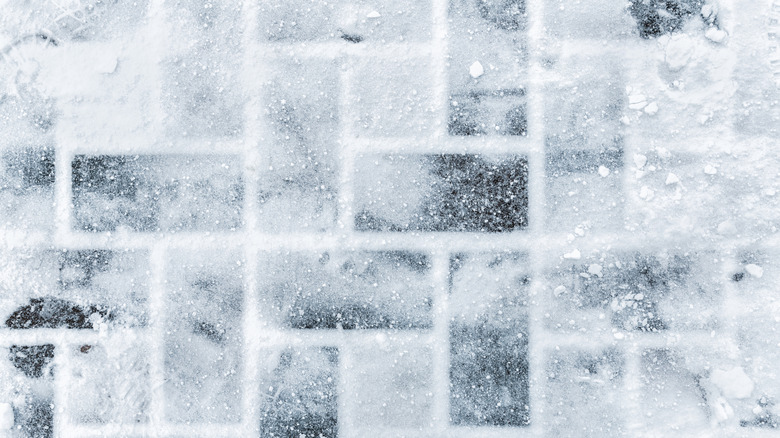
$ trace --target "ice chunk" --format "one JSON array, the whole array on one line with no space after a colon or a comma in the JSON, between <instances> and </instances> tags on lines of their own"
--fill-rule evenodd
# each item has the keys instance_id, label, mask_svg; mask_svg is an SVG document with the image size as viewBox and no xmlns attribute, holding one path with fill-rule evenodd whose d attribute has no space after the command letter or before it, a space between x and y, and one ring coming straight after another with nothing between
<instances>
[{"instance_id":1,"label":"ice chunk","mask_svg":"<svg viewBox=\"0 0 780 438\"><path fill-rule=\"evenodd\" d=\"M675 184L680 182L680 179L675 174L671 173L670 172L667 176L665 183L666 185L670 185Z\"/></svg>"},{"instance_id":2,"label":"ice chunk","mask_svg":"<svg viewBox=\"0 0 780 438\"><path fill-rule=\"evenodd\" d=\"M610 169L602 165L600 165L598 169L599 176L606 177L610 174Z\"/></svg>"},{"instance_id":3,"label":"ice chunk","mask_svg":"<svg viewBox=\"0 0 780 438\"><path fill-rule=\"evenodd\" d=\"M723 395L727 398L731 398L744 399L750 397L754 388L754 383L747 375L742 367L736 367L727 371L718 369L712 372L711 380L720 390Z\"/></svg>"},{"instance_id":4,"label":"ice chunk","mask_svg":"<svg viewBox=\"0 0 780 438\"><path fill-rule=\"evenodd\" d=\"M373 18L371 19L380 18L381 16L381 14L377 11L375 10L367 14L367 18Z\"/></svg>"},{"instance_id":5,"label":"ice chunk","mask_svg":"<svg viewBox=\"0 0 780 438\"><path fill-rule=\"evenodd\" d=\"M704 173L710 175L714 175L718 173L717 168L709 164L707 164L704 168Z\"/></svg>"},{"instance_id":6,"label":"ice chunk","mask_svg":"<svg viewBox=\"0 0 780 438\"><path fill-rule=\"evenodd\" d=\"M563 255L564 259L567 259L578 260L581 258L581 254L579 250L575 249L570 252Z\"/></svg>"}]
</instances>

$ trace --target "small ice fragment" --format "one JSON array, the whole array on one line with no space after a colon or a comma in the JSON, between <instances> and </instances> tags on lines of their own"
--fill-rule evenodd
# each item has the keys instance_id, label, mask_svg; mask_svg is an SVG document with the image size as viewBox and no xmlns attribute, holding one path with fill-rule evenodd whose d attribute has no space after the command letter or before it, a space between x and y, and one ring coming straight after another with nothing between
<instances>
[{"instance_id":1,"label":"small ice fragment","mask_svg":"<svg viewBox=\"0 0 780 438\"><path fill-rule=\"evenodd\" d=\"M6 430L11 429L14 425L14 413L11 404L3 402L5 403L0 403L0 430Z\"/></svg>"},{"instance_id":2,"label":"small ice fragment","mask_svg":"<svg viewBox=\"0 0 780 438\"><path fill-rule=\"evenodd\" d=\"M624 339L625 337L625 335L624 334L620 332L617 332L613 335L615 339L620 340Z\"/></svg>"},{"instance_id":3,"label":"small ice fragment","mask_svg":"<svg viewBox=\"0 0 780 438\"><path fill-rule=\"evenodd\" d=\"M658 105L654 102L653 102L649 104L644 108L644 112L648 114L649 115L653 115L657 113L659 108L658 109Z\"/></svg>"},{"instance_id":4,"label":"small ice fragment","mask_svg":"<svg viewBox=\"0 0 780 438\"><path fill-rule=\"evenodd\" d=\"M630 125L631 121L629 117L624 115L624 116L621 117L620 122L625 125Z\"/></svg>"},{"instance_id":5,"label":"small ice fragment","mask_svg":"<svg viewBox=\"0 0 780 438\"><path fill-rule=\"evenodd\" d=\"M734 416L734 411L730 404L722 397L718 397L711 403L710 407L711 411L716 423L721 423L726 421L730 418Z\"/></svg>"},{"instance_id":6,"label":"small ice fragment","mask_svg":"<svg viewBox=\"0 0 780 438\"><path fill-rule=\"evenodd\" d=\"M561 296L559 295L565 294L567 290L565 286L561 285L560 285L556 287L553 292L556 297Z\"/></svg>"},{"instance_id":7,"label":"small ice fragment","mask_svg":"<svg viewBox=\"0 0 780 438\"><path fill-rule=\"evenodd\" d=\"M475 61L469 68L469 72L472 77L476 79L484 74L484 69L482 65L479 61Z\"/></svg>"},{"instance_id":8,"label":"small ice fragment","mask_svg":"<svg viewBox=\"0 0 780 438\"><path fill-rule=\"evenodd\" d=\"M751 379L747 376L742 367L736 367L728 371L718 370L712 371L711 380L720 390L723 395L727 398L745 399L749 397L753 391L754 384Z\"/></svg>"},{"instance_id":9,"label":"small ice fragment","mask_svg":"<svg viewBox=\"0 0 780 438\"><path fill-rule=\"evenodd\" d=\"M745 265L745 270L752 276L757 278L761 278L763 275L763 269L762 267L755 264L749 264Z\"/></svg>"},{"instance_id":10,"label":"small ice fragment","mask_svg":"<svg viewBox=\"0 0 780 438\"><path fill-rule=\"evenodd\" d=\"M95 70L99 73L110 74L115 72L118 64L118 59L114 56L104 56L97 59L94 65Z\"/></svg>"},{"instance_id":11,"label":"small ice fragment","mask_svg":"<svg viewBox=\"0 0 780 438\"><path fill-rule=\"evenodd\" d=\"M633 110L640 110L644 108L647 104L646 99L644 95L640 95L629 95L629 108Z\"/></svg>"},{"instance_id":12,"label":"small ice fragment","mask_svg":"<svg viewBox=\"0 0 780 438\"><path fill-rule=\"evenodd\" d=\"M374 10L367 15L367 18L371 18L373 19L381 17L381 15L378 11Z\"/></svg>"},{"instance_id":13,"label":"small ice fragment","mask_svg":"<svg viewBox=\"0 0 780 438\"><path fill-rule=\"evenodd\" d=\"M602 165L600 165L598 169L599 176L606 177L610 174L610 170L606 167Z\"/></svg>"},{"instance_id":14,"label":"small ice fragment","mask_svg":"<svg viewBox=\"0 0 780 438\"><path fill-rule=\"evenodd\" d=\"M578 225L577 227L576 225L574 232L577 236L581 237L585 235L585 230L583 226L582 225Z\"/></svg>"},{"instance_id":15,"label":"small ice fragment","mask_svg":"<svg viewBox=\"0 0 780 438\"><path fill-rule=\"evenodd\" d=\"M675 174L671 173L670 172L667 176L665 183L666 185L670 185L675 184L680 182L680 180Z\"/></svg>"},{"instance_id":16,"label":"small ice fragment","mask_svg":"<svg viewBox=\"0 0 780 438\"><path fill-rule=\"evenodd\" d=\"M564 259L567 259L578 260L581 258L581 254L579 250L578 249L574 249L574 250L570 252L563 255Z\"/></svg>"},{"instance_id":17,"label":"small ice fragment","mask_svg":"<svg viewBox=\"0 0 780 438\"><path fill-rule=\"evenodd\" d=\"M735 235L738 231L736 227L733 222L727 220L727 221L722 222L717 226L717 230L718 234L726 236Z\"/></svg>"},{"instance_id":18,"label":"small ice fragment","mask_svg":"<svg viewBox=\"0 0 780 438\"><path fill-rule=\"evenodd\" d=\"M705 33L705 37L711 41L717 43L722 43L726 38L728 34L724 31L715 27L710 27Z\"/></svg>"},{"instance_id":19,"label":"small ice fragment","mask_svg":"<svg viewBox=\"0 0 780 438\"><path fill-rule=\"evenodd\" d=\"M707 164L704 169L705 174L712 175L713 175L717 174L717 170L714 166Z\"/></svg>"},{"instance_id":20,"label":"small ice fragment","mask_svg":"<svg viewBox=\"0 0 780 438\"><path fill-rule=\"evenodd\" d=\"M763 195L766 196L771 197L775 196L776 192L775 189L771 188L765 188L762 192Z\"/></svg>"},{"instance_id":21,"label":"small ice fragment","mask_svg":"<svg viewBox=\"0 0 780 438\"><path fill-rule=\"evenodd\" d=\"M712 4L707 4L702 7L701 12L702 17L706 20L709 20L716 13Z\"/></svg>"},{"instance_id":22,"label":"small ice fragment","mask_svg":"<svg viewBox=\"0 0 780 438\"><path fill-rule=\"evenodd\" d=\"M602 266L598 264L590 264L588 268L588 272L593 275L600 277L602 276Z\"/></svg>"},{"instance_id":23,"label":"small ice fragment","mask_svg":"<svg viewBox=\"0 0 780 438\"><path fill-rule=\"evenodd\" d=\"M635 164L638 169L642 169L645 165L647 161L647 157L645 155L639 154L634 154L633 160L634 159Z\"/></svg>"},{"instance_id":24,"label":"small ice fragment","mask_svg":"<svg viewBox=\"0 0 780 438\"><path fill-rule=\"evenodd\" d=\"M646 186L642 186L640 190L639 197L642 199L650 201L654 196L654 191Z\"/></svg>"}]
</instances>

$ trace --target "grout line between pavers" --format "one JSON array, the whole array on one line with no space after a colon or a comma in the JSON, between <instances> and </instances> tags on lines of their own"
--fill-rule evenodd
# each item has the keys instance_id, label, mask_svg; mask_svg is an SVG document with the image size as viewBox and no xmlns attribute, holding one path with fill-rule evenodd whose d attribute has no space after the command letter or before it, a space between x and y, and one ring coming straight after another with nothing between
<instances>
[{"instance_id":1,"label":"grout line between pavers","mask_svg":"<svg viewBox=\"0 0 780 438\"><path fill-rule=\"evenodd\" d=\"M528 100L528 132L530 147L528 163L528 204L529 232L535 236L544 235L545 167L545 129L544 116L545 94L544 73L542 63L543 51L544 24L543 20L544 8L544 0L532 0L527 3L529 49L529 72L527 92ZM543 321L545 288L544 283L546 253L543 248L533 244L529 249L531 268L531 281L528 318L529 318L529 344L528 349L529 383L530 432L532 436L541 437L544 433L544 396L546 377L545 369L547 352L543 342L544 330Z\"/></svg>"}]
</instances>

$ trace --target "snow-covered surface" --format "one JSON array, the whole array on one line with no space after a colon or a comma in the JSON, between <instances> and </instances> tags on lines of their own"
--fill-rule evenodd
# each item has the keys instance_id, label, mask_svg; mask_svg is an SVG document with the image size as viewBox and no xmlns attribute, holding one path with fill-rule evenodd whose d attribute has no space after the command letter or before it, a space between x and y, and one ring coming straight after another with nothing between
<instances>
[{"instance_id":1,"label":"snow-covered surface","mask_svg":"<svg viewBox=\"0 0 780 438\"><path fill-rule=\"evenodd\" d=\"M0 348L0 436L405 437L658 437L777 436L780 428L780 177L780 2L769 0L277 0L250 2L183 0L0 0L0 317Z\"/></svg>"}]
</instances>

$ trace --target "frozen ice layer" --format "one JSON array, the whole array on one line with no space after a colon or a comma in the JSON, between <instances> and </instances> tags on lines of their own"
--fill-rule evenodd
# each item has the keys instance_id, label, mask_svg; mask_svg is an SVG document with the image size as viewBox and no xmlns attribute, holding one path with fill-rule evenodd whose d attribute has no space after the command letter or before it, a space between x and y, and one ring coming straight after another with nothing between
<instances>
[{"instance_id":1,"label":"frozen ice layer","mask_svg":"<svg viewBox=\"0 0 780 438\"><path fill-rule=\"evenodd\" d=\"M354 404L357 410L356 417L360 419L356 427L367 430L377 427L400 428L422 428L428 426L431 421L433 397L432 351L428 348L394 342L392 336L378 337L376 344L357 347L352 353L360 359L355 366L354 376L355 382Z\"/></svg>"},{"instance_id":2,"label":"frozen ice layer","mask_svg":"<svg viewBox=\"0 0 780 438\"><path fill-rule=\"evenodd\" d=\"M529 282L527 257L516 253L459 254L451 259L451 280L449 309L451 316L449 331L450 341L450 408L451 422L456 425L485 426L524 426L530 423L527 295Z\"/></svg>"},{"instance_id":3,"label":"frozen ice layer","mask_svg":"<svg viewBox=\"0 0 780 438\"><path fill-rule=\"evenodd\" d=\"M381 59L367 59L355 63L350 90L352 95L348 103L349 111L355 116L345 122L350 123L352 134L362 137L404 137L430 135L438 124L434 93L431 84L435 82L434 70L429 59L419 58L408 58L402 61Z\"/></svg>"},{"instance_id":4,"label":"frozen ice layer","mask_svg":"<svg viewBox=\"0 0 780 438\"><path fill-rule=\"evenodd\" d=\"M657 1L631 0L628 10L634 19L640 36L647 39L680 30L687 22L697 18L701 12L705 0L681 0Z\"/></svg>"},{"instance_id":5,"label":"frozen ice layer","mask_svg":"<svg viewBox=\"0 0 780 438\"><path fill-rule=\"evenodd\" d=\"M454 93L466 93L475 89L494 90L518 88L526 79L527 65L527 38L526 31L527 21L525 0L506 0L502 1L484 0L450 0L449 4L448 17L448 32L449 36L448 53L448 76L449 88ZM469 66L475 65L476 60L482 68L482 73L474 75Z\"/></svg>"},{"instance_id":6,"label":"frozen ice layer","mask_svg":"<svg viewBox=\"0 0 780 438\"><path fill-rule=\"evenodd\" d=\"M668 236L698 236L708 238L748 238L764 236L772 233L780 224L776 213L780 199L774 195L776 184L770 157L745 143L729 154L713 153L708 155L711 159L704 162L700 153L682 152L660 148L646 152L647 162L641 170L632 170L630 177L635 183L632 192L626 192L627 199L633 199L633 207L627 210L631 222L644 229ZM679 179L678 183L666 184L670 172Z\"/></svg>"},{"instance_id":7,"label":"frozen ice layer","mask_svg":"<svg viewBox=\"0 0 780 438\"><path fill-rule=\"evenodd\" d=\"M620 120L625 102L625 91L617 57L605 54L597 59L581 55L563 57L558 68L561 72L560 78L548 85L545 107L546 146L549 152L557 152L561 150L602 150L617 147L621 143L622 131Z\"/></svg>"},{"instance_id":8,"label":"frozen ice layer","mask_svg":"<svg viewBox=\"0 0 780 438\"><path fill-rule=\"evenodd\" d=\"M403 251L361 252L357 253L333 251L320 253L265 253L260 263L261 315L272 324L297 329L400 329L427 328L431 326L431 312L433 288L430 276L430 262L427 255Z\"/></svg>"},{"instance_id":9,"label":"frozen ice layer","mask_svg":"<svg viewBox=\"0 0 780 438\"><path fill-rule=\"evenodd\" d=\"M594 229L616 230L623 227L625 202L622 190L623 151L617 147L598 151L584 150L580 151L563 150L546 154L546 173L545 177L547 200L546 204L547 216L546 226L551 230L571 232L578 226Z\"/></svg>"},{"instance_id":10,"label":"frozen ice layer","mask_svg":"<svg viewBox=\"0 0 780 438\"><path fill-rule=\"evenodd\" d=\"M14 17L25 16L26 20L15 22L9 20L3 23L4 29L14 35L36 32L44 29L59 40L77 44L86 41L100 41L120 37L136 31L143 23L148 7L148 0L114 0L110 1L83 1L60 3L55 4L43 2L36 3L34 9L29 5L10 3L4 6L5 16Z\"/></svg>"},{"instance_id":11,"label":"frozen ice layer","mask_svg":"<svg viewBox=\"0 0 780 438\"><path fill-rule=\"evenodd\" d=\"M243 261L236 251L203 251L194 253L182 251L170 252L165 314L165 370L166 382L164 387L167 419L174 422L199 423L238 423L241 419L241 395L243 390L241 382L243 348L241 331L243 294Z\"/></svg>"},{"instance_id":12,"label":"frozen ice layer","mask_svg":"<svg viewBox=\"0 0 780 438\"><path fill-rule=\"evenodd\" d=\"M630 331L655 332L669 330L704 330L716 328L719 322L716 317L722 298L717 279L720 267L711 254L691 252L683 253L606 255L602 257L585 259L575 264L563 264L551 273L549 287L553 289L546 323L549 328L566 332L577 331L596 334L610 332L611 328Z\"/></svg>"},{"instance_id":13,"label":"frozen ice layer","mask_svg":"<svg viewBox=\"0 0 780 438\"><path fill-rule=\"evenodd\" d=\"M50 220L53 215L55 162L53 147L44 147L11 149L0 152L0 219L0 227L46 230L51 228Z\"/></svg>"},{"instance_id":14,"label":"frozen ice layer","mask_svg":"<svg viewBox=\"0 0 780 438\"><path fill-rule=\"evenodd\" d=\"M686 360L682 353L666 349L644 351L641 358L642 410L653 415L643 425L648 433L663 434L677 433L692 434L709 427L710 408L707 404L707 396L705 377L686 366Z\"/></svg>"},{"instance_id":15,"label":"frozen ice layer","mask_svg":"<svg viewBox=\"0 0 780 438\"><path fill-rule=\"evenodd\" d=\"M64 354L69 355L70 385L67 391L68 414L72 423L83 424L134 424L147 422L149 418L150 390L149 351L142 340L127 341L108 338L95 345L72 345Z\"/></svg>"},{"instance_id":16,"label":"frozen ice layer","mask_svg":"<svg viewBox=\"0 0 780 438\"><path fill-rule=\"evenodd\" d=\"M227 156L145 155L141 156L107 155L93 156L77 155L72 163L73 177L74 229L88 231L111 231L123 228L135 231L149 232L162 231L230 231L242 227L243 185L238 157Z\"/></svg>"},{"instance_id":17,"label":"frozen ice layer","mask_svg":"<svg viewBox=\"0 0 780 438\"><path fill-rule=\"evenodd\" d=\"M174 138L186 137L203 138L214 138L237 137L243 132L243 113L244 97L234 85L239 79L239 68L223 60L202 56L196 51L171 59L164 65L166 85L162 98L164 107L170 118L168 126L169 135Z\"/></svg>"},{"instance_id":18,"label":"frozen ice layer","mask_svg":"<svg viewBox=\"0 0 780 438\"><path fill-rule=\"evenodd\" d=\"M450 115L448 125L448 131L450 135L465 136L504 135L525 136L527 132L527 113L524 96L526 92L521 88L514 89L482 90L474 90L460 94L453 94L450 98Z\"/></svg>"},{"instance_id":19,"label":"frozen ice layer","mask_svg":"<svg viewBox=\"0 0 780 438\"><path fill-rule=\"evenodd\" d=\"M547 437L576 436L625 437L626 412L622 395L625 363L621 353L613 348L601 351L558 351L553 353L547 362L547 376L543 398L539 401L545 404L544 430Z\"/></svg>"},{"instance_id":20,"label":"frozen ice layer","mask_svg":"<svg viewBox=\"0 0 780 438\"><path fill-rule=\"evenodd\" d=\"M144 251L124 250L84 250L26 251L8 252L0 257L0 276L6 279L0 287L14 293L2 305L2 314L7 315L9 327L22 329L41 327L92 328L99 324L121 327L140 326L146 324L148 317L147 303L149 291L148 253ZM24 283L16 283L15 278L25 278Z\"/></svg>"},{"instance_id":21,"label":"frozen ice layer","mask_svg":"<svg viewBox=\"0 0 780 438\"><path fill-rule=\"evenodd\" d=\"M187 0L167 0L168 18L171 28L171 36L166 43L166 60L161 64L163 76L162 102L163 108L169 117L166 123L170 137L213 138L237 137L242 134L245 96L236 85L240 82L241 63L243 56L240 21L241 5L234 2Z\"/></svg>"},{"instance_id":22,"label":"frozen ice layer","mask_svg":"<svg viewBox=\"0 0 780 438\"><path fill-rule=\"evenodd\" d=\"M355 227L361 231L450 231L473 232L507 232L524 229L528 224L527 160L521 156L495 157L479 155L387 155L383 156L367 156L359 160L355 174L356 187L360 189L356 194Z\"/></svg>"},{"instance_id":23,"label":"frozen ice layer","mask_svg":"<svg viewBox=\"0 0 780 438\"><path fill-rule=\"evenodd\" d=\"M388 43L423 41L431 38L431 3L412 0L345 1L303 0L275 0L261 3L258 17L259 21L260 38L268 41L289 43L298 42L338 40Z\"/></svg>"},{"instance_id":24,"label":"frozen ice layer","mask_svg":"<svg viewBox=\"0 0 780 438\"><path fill-rule=\"evenodd\" d=\"M339 353L338 348L328 347L296 349L289 348L278 351L265 351L261 354L265 361L260 378L260 437L303 437L336 438L338 434L338 387L340 379L338 371Z\"/></svg>"},{"instance_id":25,"label":"frozen ice layer","mask_svg":"<svg viewBox=\"0 0 780 438\"><path fill-rule=\"evenodd\" d=\"M545 27L547 32L551 37L569 40L586 39L613 40L635 38L637 34L637 24L626 9L626 2L621 0L586 0L575 2L563 0L545 1Z\"/></svg>"},{"instance_id":26,"label":"frozen ice layer","mask_svg":"<svg viewBox=\"0 0 780 438\"><path fill-rule=\"evenodd\" d=\"M335 223L337 211L337 197L338 148L336 142L340 136L338 107L339 71L336 63L325 61L289 59L279 63L280 69L263 87L266 98L265 117L272 134L269 139L259 144L263 165L259 172L259 221L262 229L275 232L308 230L321 231L331 228Z\"/></svg>"}]
</instances>

